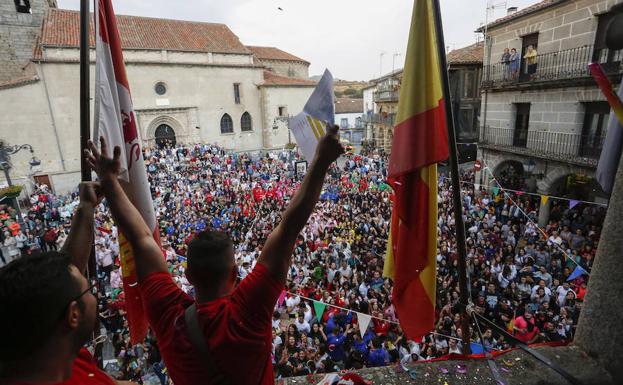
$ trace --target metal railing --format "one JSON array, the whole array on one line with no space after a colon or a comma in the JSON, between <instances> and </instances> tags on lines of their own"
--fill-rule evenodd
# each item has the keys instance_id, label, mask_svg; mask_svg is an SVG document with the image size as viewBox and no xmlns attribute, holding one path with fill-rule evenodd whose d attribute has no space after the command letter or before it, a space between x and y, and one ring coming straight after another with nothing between
<instances>
[{"instance_id":1,"label":"metal railing","mask_svg":"<svg viewBox=\"0 0 623 385\"><path fill-rule=\"evenodd\" d=\"M588 64L594 61L600 62L609 75L621 73L622 68L623 50L613 51L606 49L601 49L595 52L592 45L587 45L571 49L541 54L537 55L533 64L529 65L528 60L521 57L514 61L502 62L484 66L484 74L482 84L483 89L499 86L524 83L562 80L589 77Z\"/></svg>"},{"instance_id":2,"label":"metal railing","mask_svg":"<svg viewBox=\"0 0 623 385\"><path fill-rule=\"evenodd\" d=\"M374 101L377 102L385 102L398 101L400 92L399 91L385 90L383 91L378 91L374 92Z\"/></svg>"},{"instance_id":3,"label":"metal railing","mask_svg":"<svg viewBox=\"0 0 623 385\"><path fill-rule=\"evenodd\" d=\"M380 114L376 113L378 114L364 114L363 117L363 122L369 123L373 123L389 125L393 126L395 121L395 113L385 114Z\"/></svg>"},{"instance_id":4,"label":"metal railing","mask_svg":"<svg viewBox=\"0 0 623 385\"><path fill-rule=\"evenodd\" d=\"M557 156L566 156L590 158L595 159L599 157L602 149L605 137L605 133L598 135L584 135L576 133L571 133L551 131L544 131L530 130L526 131L509 128L490 127L486 126L481 131L480 143L483 144L504 147L524 148L534 153L539 154Z\"/></svg>"}]
</instances>

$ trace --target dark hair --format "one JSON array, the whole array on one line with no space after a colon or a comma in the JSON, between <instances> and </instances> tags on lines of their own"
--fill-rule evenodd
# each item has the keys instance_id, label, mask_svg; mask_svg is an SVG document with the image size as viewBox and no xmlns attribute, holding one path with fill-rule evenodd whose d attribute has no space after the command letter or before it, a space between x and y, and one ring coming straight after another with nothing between
<instances>
[{"instance_id":1,"label":"dark hair","mask_svg":"<svg viewBox=\"0 0 623 385\"><path fill-rule=\"evenodd\" d=\"M80 294L80 284L70 273L71 258L65 254L57 252L46 252L27 255L19 258L0 269L0 308L2 312L0 319L0 360L13 361L26 358L51 337L66 307L72 299Z\"/></svg>"},{"instance_id":2,"label":"dark hair","mask_svg":"<svg viewBox=\"0 0 623 385\"><path fill-rule=\"evenodd\" d=\"M223 280L231 269L233 262L232 253L233 247L233 243L228 234L220 231L212 231L208 230L197 233L188 246L187 257L187 269L195 279L202 279Z\"/></svg>"}]
</instances>

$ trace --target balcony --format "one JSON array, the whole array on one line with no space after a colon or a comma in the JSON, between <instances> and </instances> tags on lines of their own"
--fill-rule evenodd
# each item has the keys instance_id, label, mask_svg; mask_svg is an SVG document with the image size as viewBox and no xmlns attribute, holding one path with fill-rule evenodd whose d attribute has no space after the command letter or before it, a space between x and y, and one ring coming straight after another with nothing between
<instances>
[{"instance_id":1,"label":"balcony","mask_svg":"<svg viewBox=\"0 0 623 385\"><path fill-rule=\"evenodd\" d=\"M381 90L374 92L374 102L398 102L400 92L395 90Z\"/></svg>"},{"instance_id":2,"label":"balcony","mask_svg":"<svg viewBox=\"0 0 623 385\"><path fill-rule=\"evenodd\" d=\"M363 117L363 121L367 123L371 123L378 124L393 126L395 121L395 113L385 114L386 113L379 114L375 114L369 113L371 114L364 114Z\"/></svg>"},{"instance_id":3,"label":"balcony","mask_svg":"<svg viewBox=\"0 0 623 385\"><path fill-rule=\"evenodd\" d=\"M604 48L594 53L593 46L588 45L567 50L541 54L537 55L534 73L530 74L528 68L528 64L525 59L520 59L514 72L512 64L502 63L493 64L484 67L484 74L482 84L482 89L511 88L530 88L554 82L563 83L573 83L570 85L581 85L580 79L592 84L588 68L588 64L593 61L599 61L608 75L612 76L622 74L621 62L623 58L623 51L610 51Z\"/></svg>"},{"instance_id":4,"label":"balcony","mask_svg":"<svg viewBox=\"0 0 623 385\"><path fill-rule=\"evenodd\" d=\"M520 131L510 128L498 128L486 126L482 129L479 143L479 147L509 152L521 155L571 163L581 166L596 167L599 159L605 136L585 135L580 134L550 131L538 131L534 130Z\"/></svg>"}]
</instances>

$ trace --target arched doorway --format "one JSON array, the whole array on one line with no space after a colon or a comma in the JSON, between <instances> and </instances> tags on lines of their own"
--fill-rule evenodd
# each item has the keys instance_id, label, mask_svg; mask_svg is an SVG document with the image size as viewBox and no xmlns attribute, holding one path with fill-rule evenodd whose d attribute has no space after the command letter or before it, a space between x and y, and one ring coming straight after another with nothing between
<instances>
[{"instance_id":1,"label":"arched doorway","mask_svg":"<svg viewBox=\"0 0 623 385\"><path fill-rule=\"evenodd\" d=\"M523 166L521 162L513 160L507 160L500 163L494 170L494 175L502 187L517 190L525 190L526 185Z\"/></svg>"},{"instance_id":2,"label":"arched doorway","mask_svg":"<svg viewBox=\"0 0 623 385\"><path fill-rule=\"evenodd\" d=\"M166 124L160 124L155 131L155 139L156 143L159 147L163 147L166 145L175 146L176 142L175 132L172 127Z\"/></svg>"}]
</instances>

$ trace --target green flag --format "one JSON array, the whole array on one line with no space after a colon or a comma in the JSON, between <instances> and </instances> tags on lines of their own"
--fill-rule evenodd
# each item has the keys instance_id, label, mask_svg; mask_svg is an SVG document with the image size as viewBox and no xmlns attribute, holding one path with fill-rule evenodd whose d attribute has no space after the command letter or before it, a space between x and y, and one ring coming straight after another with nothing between
<instances>
[{"instance_id":1,"label":"green flag","mask_svg":"<svg viewBox=\"0 0 623 385\"><path fill-rule=\"evenodd\" d=\"M493 191L494 196L497 196L499 192L500 188L499 190L499 187L493 187L492 191Z\"/></svg>"},{"instance_id":2,"label":"green flag","mask_svg":"<svg viewBox=\"0 0 623 385\"><path fill-rule=\"evenodd\" d=\"M326 307L326 304L321 302L315 301L313 301L314 310L317 318L319 322L322 322L321 319Z\"/></svg>"}]
</instances>

